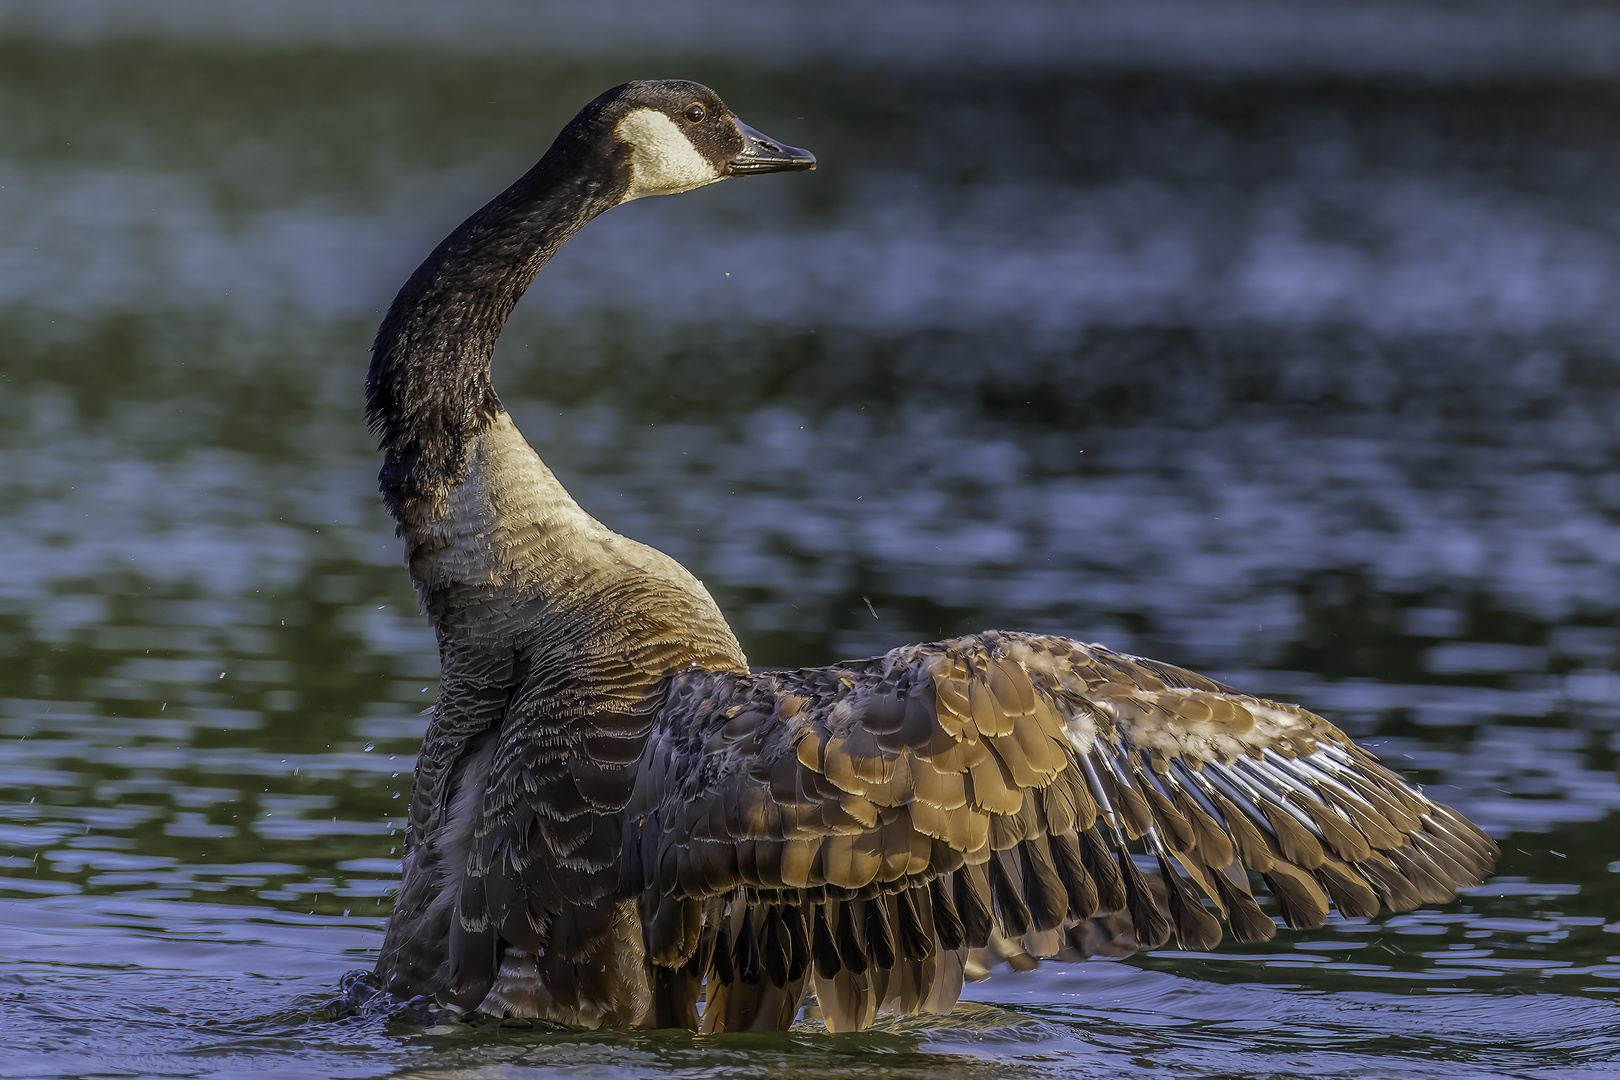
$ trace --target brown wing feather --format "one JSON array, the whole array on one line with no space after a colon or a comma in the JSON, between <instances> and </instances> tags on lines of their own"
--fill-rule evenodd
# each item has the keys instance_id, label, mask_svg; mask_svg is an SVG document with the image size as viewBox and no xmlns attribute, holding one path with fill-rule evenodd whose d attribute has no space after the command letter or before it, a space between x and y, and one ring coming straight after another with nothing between
<instances>
[{"instance_id":1,"label":"brown wing feather","mask_svg":"<svg viewBox=\"0 0 1620 1080\"><path fill-rule=\"evenodd\" d=\"M1247 696L1194 673L1059 638L986 633L831 668L748 675L693 670L674 678L644 755L631 808L621 886L640 893L648 955L656 965L689 964L702 935L665 909L725 896L738 934L728 964L723 946L703 969L713 988L764 973L785 983L789 966L813 974L829 1025L863 1027L876 1008L941 1007L941 988L959 986L967 950L991 942L1051 954L1071 943L1134 936L1139 947L1153 947L1174 933L1185 949L1215 948L1226 919L1240 941L1265 940L1275 927L1252 901L1246 869L1263 875L1288 926L1318 926L1333 905L1353 918L1448 898L1490 871L1496 846L1461 816L1428 800L1321 718L1300 708ZM795 953L780 912L800 913L803 942ZM705 1030L723 1030L727 1019L704 1014Z\"/></svg>"}]
</instances>

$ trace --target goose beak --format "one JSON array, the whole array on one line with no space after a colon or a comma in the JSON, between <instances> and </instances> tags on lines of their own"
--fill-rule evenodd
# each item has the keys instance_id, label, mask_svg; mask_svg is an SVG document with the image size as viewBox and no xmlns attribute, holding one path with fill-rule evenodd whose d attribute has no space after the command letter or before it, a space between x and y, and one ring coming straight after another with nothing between
<instances>
[{"instance_id":1,"label":"goose beak","mask_svg":"<svg viewBox=\"0 0 1620 1080\"><path fill-rule=\"evenodd\" d=\"M809 151L789 146L771 139L734 117L733 121L744 140L744 149L726 165L726 176L775 172L812 170L816 168L816 159Z\"/></svg>"}]
</instances>

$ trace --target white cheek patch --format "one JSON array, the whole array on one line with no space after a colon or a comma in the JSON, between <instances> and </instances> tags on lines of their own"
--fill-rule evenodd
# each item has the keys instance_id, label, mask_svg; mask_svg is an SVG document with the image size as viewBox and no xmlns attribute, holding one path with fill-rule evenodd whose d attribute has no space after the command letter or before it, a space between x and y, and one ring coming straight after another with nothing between
<instances>
[{"instance_id":1,"label":"white cheek patch","mask_svg":"<svg viewBox=\"0 0 1620 1080\"><path fill-rule=\"evenodd\" d=\"M715 182L723 178L716 166L701 154L674 121L662 112L648 108L640 108L630 112L615 125L616 138L632 147L630 183L622 203L643 197L683 192Z\"/></svg>"}]
</instances>

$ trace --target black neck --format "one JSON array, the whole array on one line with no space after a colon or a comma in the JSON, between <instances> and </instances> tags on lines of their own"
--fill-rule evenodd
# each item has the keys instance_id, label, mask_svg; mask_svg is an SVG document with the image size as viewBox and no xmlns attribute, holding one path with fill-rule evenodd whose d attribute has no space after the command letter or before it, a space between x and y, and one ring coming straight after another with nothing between
<instances>
[{"instance_id":1,"label":"black neck","mask_svg":"<svg viewBox=\"0 0 1620 1080\"><path fill-rule=\"evenodd\" d=\"M376 335L367 383L367 417L386 455L379 482L390 513L403 522L421 500L429 500L465 477L467 442L501 408L490 381L490 364L495 342L510 313L542 266L587 221L620 201L628 184L627 148L610 137L600 138L584 113L566 129L534 168L454 230L413 273L395 298Z\"/></svg>"}]
</instances>

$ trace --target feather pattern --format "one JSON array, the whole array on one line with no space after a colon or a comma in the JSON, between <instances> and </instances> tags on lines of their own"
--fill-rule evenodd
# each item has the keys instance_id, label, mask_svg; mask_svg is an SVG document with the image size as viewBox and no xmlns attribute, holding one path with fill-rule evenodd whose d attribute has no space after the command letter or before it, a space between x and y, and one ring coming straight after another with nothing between
<instances>
[{"instance_id":1,"label":"feather pattern","mask_svg":"<svg viewBox=\"0 0 1620 1080\"><path fill-rule=\"evenodd\" d=\"M1277 928L1253 901L1246 872L1261 874L1289 927L1319 926L1333 907L1348 917L1370 917L1382 907L1441 901L1489 873L1496 846L1457 814L1424 798L1321 718L1297 707L1245 696L1188 672L1059 638L997 633L896 650L868 661L786 673L688 671L672 678L651 731L628 813L639 852L622 866L677 868L673 875L632 872L624 883L639 896L644 925L661 928L665 907L720 894L772 914L809 904L808 956L829 1024L861 1026L874 1010L941 1005L940 985L955 986L960 956L1067 955L1076 939L1100 947L1124 933L1134 948L1155 947L1173 935L1185 949L1214 949L1226 923L1239 941L1268 940ZM735 851L735 862L705 854L714 843ZM1152 858L1159 875L1144 874L1132 850ZM1113 919L1106 930L1077 931L1098 919ZM708 977L729 982L716 963Z\"/></svg>"}]
</instances>

